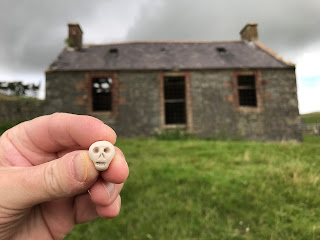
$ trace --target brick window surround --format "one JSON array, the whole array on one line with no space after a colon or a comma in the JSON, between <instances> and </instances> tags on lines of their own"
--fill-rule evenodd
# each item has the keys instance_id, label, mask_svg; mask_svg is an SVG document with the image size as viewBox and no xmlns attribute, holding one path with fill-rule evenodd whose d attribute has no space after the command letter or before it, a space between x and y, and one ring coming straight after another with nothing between
<instances>
[{"instance_id":1,"label":"brick window surround","mask_svg":"<svg viewBox=\"0 0 320 240\"><path fill-rule=\"evenodd\" d=\"M158 74L159 83L159 87L160 109L160 129L182 128L186 128L190 131L192 131L193 124L192 123L192 113L191 96L190 87L191 89L190 73L188 72L162 72ZM186 116L185 117L186 123L180 124L166 124L166 120L165 99L165 78L168 77L183 77L185 82L185 95L184 93L185 101L185 107L186 113L185 111Z\"/></svg>"},{"instance_id":2,"label":"brick window surround","mask_svg":"<svg viewBox=\"0 0 320 240\"><path fill-rule=\"evenodd\" d=\"M261 93L260 84L261 80L261 76L260 72L256 71L237 71L233 73L233 84L234 104L235 110L240 111L247 111L260 112L262 109ZM242 86L239 86L238 82L239 76L241 80L241 76L245 76L254 77L254 81L255 97L256 98L255 103L257 104L253 104L251 105L253 106L245 105L241 105L240 102L239 95L239 91L241 91ZM252 100L252 104L254 101L255 100Z\"/></svg>"},{"instance_id":3,"label":"brick window surround","mask_svg":"<svg viewBox=\"0 0 320 240\"><path fill-rule=\"evenodd\" d=\"M88 113L91 114L97 115L102 114L116 114L117 112L117 105L118 100L117 87L117 78L116 74L112 73L107 73L99 72L97 73L90 73L86 74L87 88L88 101L87 105ZM110 78L112 79L111 90L111 111L94 111L93 108L93 100L92 91L93 79L95 79L96 78Z\"/></svg>"}]
</instances>

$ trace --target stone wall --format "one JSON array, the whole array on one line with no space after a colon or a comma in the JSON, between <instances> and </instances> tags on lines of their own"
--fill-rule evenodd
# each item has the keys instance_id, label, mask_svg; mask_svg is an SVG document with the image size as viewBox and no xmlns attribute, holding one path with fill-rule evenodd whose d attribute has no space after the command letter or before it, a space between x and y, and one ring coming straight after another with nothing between
<instances>
[{"instance_id":1,"label":"stone wall","mask_svg":"<svg viewBox=\"0 0 320 240\"><path fill-rule=\"evenodd\" d=\"M234 91L234 71L229 70L215 71L193 72L191 75L193 111L194 121L194 132L200 135L215 135L224 134L242 137L249 140L268 141L281 141L294 140L301 141L300 120L298 109L297 94L295 72L293 69L278 69L276 70L263 70L257 71L259 76L259 99L257 108L242 108L237 107Z\"/></svg>"},{"instance_id":2,"label":"stone wall","mask_svg":"<svg viewBox=\"0 0 320 240\"><path fill-rule=\"evenodd\" d=\"M46 102L45 104L46 114L50 114L56 112L65 112L79 114L87 114L99 118L114 129L119 136L151 136L159 127L159 105L158 76L157 72L132 73L120 72L121 73L92 72L88 73L84 72L51 72L46 74ZM115 88L111 91L117 95L115 112L94 112L90 111L90 79L88 79L88 74L92 75L97 74L113 75L115 78L113 83Z\"/></svg>"},{"instance_id":3,"label":"stone wall","mask_svg":"<svg viewBox=\"0 0 320 240\"><path fill-rule=\"evenodd\" d=\"M151 136L155 131L159 130L160 120L159 111L160 113L159 89L158 72L147 72L145 73L118 73L118 81L123 87L119 90L120 94L121 103L119 103L117 121L115 125L115 129L119 135L130 136Z\"/></svg>"},{"instance_id":4,"label":"stone wall","mask_svg":"<svg viewBox=\"0 0 320 240\"><path fill-rule=\"evenodd\" d=\"M194 126L193 129L194 133L203 136L207 136L218 135L224 133L228 135L236 135L238 130L236 119L236 115L232 100L233 96L232 79L232 71L228 70L222 71L210 71L192 72L191 75L192 109L194 118L193 121ZM230 97L231 95L231 103L230 101Z\"/></svg>"},{"instance_id":5,"label":"stone wall","mask_svg":"<svg viewBox=\"0 0 320 240\"><path fill-rule=\"evenodd\" d=\"M257 70L259 84L258 107L251 109L237 106L234 88L234 70L228 70L190 71L190 88L191 104L187 111L192 111L193 121L190 131L200 136L210 136L222 134L241 137L245 139L262 141L301 140L301 133L299 127L300 120L297 100L295 74L294 69L276 69L272 70ZM160 114L161 108L159 88L159 72L155 71L148 72L114 72L110 73L98 72L47 72L46 113L52 113L58 111L80 114L88 114L99 118L112 127L119 136L150 136L161 127ZM109 112L91 112L90 107L90 80L88 76L94 74L106 74L114 76L114 86L113 93L116 97L116 103L115 111Z\"/></svg>"},{"instance_id":6,"label":"stone wall","mask_svg":"<svg viewBox=\"0 0 320 240\"><path fill-rule=\"evenodd\" d=\"M44 101L38 99L9 96L1 96L0 101L0 120L3 121L23 121L32 119L39 116L43 115L44 111L43 107Z\"/></svg>"},{"instance_id":7,"label":"stone wall","mask_svg":"<svg viewBox=\"0 0 320 240\"><path fill-rule=\"evenodd\" d=\"M45 109L45 113L48 114L56 112L63 112L79 114L86 114L87 111L85 102L86 92L83 86L82 88L80 83L84 84L85 80L85 73L81 72L51 72L46 74L46 92Z\"/></svg>"}]
</instances>

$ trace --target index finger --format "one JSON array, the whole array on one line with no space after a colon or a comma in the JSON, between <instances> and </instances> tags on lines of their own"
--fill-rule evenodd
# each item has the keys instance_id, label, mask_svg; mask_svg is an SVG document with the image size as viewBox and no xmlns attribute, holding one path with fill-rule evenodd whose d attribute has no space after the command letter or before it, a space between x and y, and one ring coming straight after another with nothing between
<instances>
[{"instance_id":1,"label":"index finger","mask_svg":"<svg viewBox=\"0 0 320 240\"><path fill-rule=\"evenodd\" d=\"M57 152L65 149L77 147L81 147L85 149L90 147L90 145L96 141L106 140L114 144L116 141L116 134L111 128L98 119L88 116L63 113L56 113L54 114L40 117L21 124L20 127L24 130L25 134L21 133L24 131L16 132L15 137L24 142L31 142L36 147L47 152Z\"/></svg>"}]
</instances>

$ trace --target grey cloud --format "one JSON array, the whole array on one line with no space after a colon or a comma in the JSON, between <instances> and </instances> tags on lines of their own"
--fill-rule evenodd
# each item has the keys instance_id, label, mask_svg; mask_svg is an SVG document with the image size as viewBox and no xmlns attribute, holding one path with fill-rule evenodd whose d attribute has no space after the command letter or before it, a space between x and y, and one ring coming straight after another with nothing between
<instances>
[{"instance_id":1,"label":"grey cloud","mask_svg":"<svg viewBox=\"0 0 320 240\"><path fill-rule=\"evenodd\" d=\"M316 0L300 1L302 0L271 0L267 1L245 0L241 1L237 0L227 0L223 1L201 0L196 1L190 0L164 0L156 8L152 5L145 6L144 11L150 14L142 14L128 33L127 40L235 40L240 38L239 32L247 22L257 22L259 26L260 41L264 42L266 45L280 53L290 56L294 56L293 52L297 51L314 42L320 40L320 31L318 31L320 20L320 1Z\"/></svg>"},{"instance_id":2,"label":"grey cloud","mask_svg":"<svg viewBox=\"0 0 320 240\"><path fill-rule=\"evenodd\" d=\"M64 40L67 36L67 22L79 22L83 26L89 26L93 24L94 14L102 7L108 6L113 1L94 0L96 1L72 0L65 1L61 0L52 1L32 0L25 1L7 0L0 0L0 65L2 69L6 68L7 71L18 71L27 73L42 72L47 68L50 63L58 54L64 46Z\"/></svg>"},{"instance_id":3,"label":"grey cloud","mask_svg":"<svg viewBox=\"0 0 320 240\"><path fill-rule=\"evenodd\" d=\"M54 1L32 0L25 1L9 0L0 0L0 69L6 69L12 72L18 72L27 74L42 73L63 48L64 44L63 40L67 37L67 22L79 22L84 30L84 40L90 42L107 41L114 38L108 29L111 25L114 29L121 28L122 32L128 32L125 40L228 40L239 39L239 32L246 22L259 22L259 30L260 40L276 51L285 56L295 56L296 52L311 44L320 40L320 33L318 29L320 21L320 1L316 0L303 1L299 0L271 0L267 1L247 0L196 0L134 0L97 0L93 1L81 0L58 0ZM130 30L128 24L133 16L127 17L135 11L139 13L132 21Z\"/></svg>"}]
</instances>

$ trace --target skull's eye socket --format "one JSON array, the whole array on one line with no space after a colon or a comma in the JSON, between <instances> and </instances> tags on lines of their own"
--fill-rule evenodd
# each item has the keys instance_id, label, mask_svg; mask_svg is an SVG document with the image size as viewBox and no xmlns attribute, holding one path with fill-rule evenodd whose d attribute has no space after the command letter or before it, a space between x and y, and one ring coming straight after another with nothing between
<instances>
[{"instance_id":1,"label":"skull's eye socket","mask_svg":"<svg viewBox=\"0 0 320 240\"><path fill-rule=\"evenodd\" d=\"M105 149L104 147L104 152L106 153L110 152L110 148L106 147Z\"/></svg>"},{"instance_id":2,"label":"skull's eye socket","mask_svg":"<svg viewBox=\"0 0 320 240\"><path fill-rule=\"evenodd\" d=\"M93 150L94 153L98 153L99 152L99 148L97 147L96 146Z\"/></svg>"}]
</instances>

